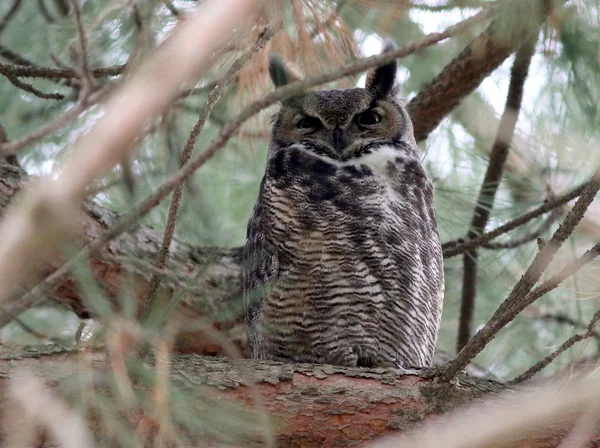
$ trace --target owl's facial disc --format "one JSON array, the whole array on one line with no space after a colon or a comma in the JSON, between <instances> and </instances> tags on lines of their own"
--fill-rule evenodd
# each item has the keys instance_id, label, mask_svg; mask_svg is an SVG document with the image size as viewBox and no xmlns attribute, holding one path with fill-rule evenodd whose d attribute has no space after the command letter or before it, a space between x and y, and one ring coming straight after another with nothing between
<instances>
[{"instance_id":1,"label":"owl's facial disc","mask_svg":"<svg viewBox=\"0 0 600 448\"><path fill-rule=\"evenodd\" d=\"M390 144L408 134L412 135L412 128L408 114L398 98L398 90L395 80L398 64L394 61L386 65L373 69L368 73L365 87L341 90L332 90L310 91L284 101L274 121L273 132L273 141L280 145L303 144L306 149L335 160L344 161L356 158L375 150L378 146ZM278 87L300 79L279 56L270 56L269 71L274 84ZM383 51L389 51L394 48L388 42Z\"/></svg>"}]
</instances>

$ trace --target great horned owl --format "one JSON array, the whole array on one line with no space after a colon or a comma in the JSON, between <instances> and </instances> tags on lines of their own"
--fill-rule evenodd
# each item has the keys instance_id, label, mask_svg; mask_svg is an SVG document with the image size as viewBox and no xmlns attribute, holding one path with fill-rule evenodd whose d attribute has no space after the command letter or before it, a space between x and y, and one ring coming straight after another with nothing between
<instances>
[{"instance_id":1,"label":"great horned owl","mask_svg":"<svg viewBox=\"0 0 600 448\"><path fill-rule=\"evenodd\" d=\"M433 190L420 161L421 155L414 139L411 120L400 98L395 79L397 66L395 62L373 70L368 74L365 88L311 91L284 101L274 117L266 167L258 198L248 224L243 281L248 337L253 358L366 367L380 366L427 367L432 362L440 322L444 289L443 261L433 204ZM271 55L268 69L275 86L282 86L298 78L279 56Z\"/></svg>"}]
</instances>

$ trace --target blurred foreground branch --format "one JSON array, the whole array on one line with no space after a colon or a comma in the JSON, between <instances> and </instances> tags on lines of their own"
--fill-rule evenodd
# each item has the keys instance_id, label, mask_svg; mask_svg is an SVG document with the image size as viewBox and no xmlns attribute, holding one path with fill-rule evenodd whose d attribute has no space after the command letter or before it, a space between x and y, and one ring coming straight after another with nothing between
<instances>
[{"instance_id":1,"label":"blurred foreground branch","mask_svg":"<svg viewBox=\"0 0 600 448\"><path fill-rule=\"evenodd\" d=\"M15 289L32 271L33 260L46 256L75 231L76 215L80 202L85 198L88 186L106 174L117 163L133 150L136 140L143 135L148 122L167 109L178 96L183 85L193 83L210 65L214 52L231 37L231 30L242 26L243 20L256 11L259 3L254 0L246 0L235 4L225 1L201 6L194 16L182 23L154 54L130 79L126 80L105 106L104 115L94 124L91 131L76 141L74 155L65 165L56 181L45 180L21 198L21 202L3 218L0 228L3 238L0 248L0 259L11 261L0 266L0 303L6 303Z\"/></svg>"}]
</instances>

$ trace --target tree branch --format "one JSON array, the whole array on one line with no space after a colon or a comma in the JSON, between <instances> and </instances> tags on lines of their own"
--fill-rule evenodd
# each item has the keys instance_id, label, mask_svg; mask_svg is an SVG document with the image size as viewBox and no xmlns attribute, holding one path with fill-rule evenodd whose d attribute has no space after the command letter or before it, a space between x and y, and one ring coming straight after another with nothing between
<instances>
[{"instance_id":1,"label":"tree branch","mask_svg":"<svg viewBox=\"0 0 600 448\"><path fill-rule=\"evenodd\" d=\"M62 68L45 67L34 65L9 65L0 63L0 74L5 76L30 77L48 79L64 79L77 78L78 76L75 70ZM91 69L93 76L97 78L121 75L125 69L125 65L118 65L120 66L103 67Z\"/></svg>"},{"instance_id":2,"label":"tree branch","mask_svg":"<svg viewBox=\"0 0 600 448\"><path fill-rule=\"evenodd\" d=\"M543 204L537 208L493 230L471 240L466 240L462 238L442 244L444 258L449 258L463 253L468 250L487 244L490 241L501 235L511 231L525 224L535 218L564 205L576 198L579 197L588 184L588 181L567 193L561 196L548 200Z\"/></svg>"},{"instance_id":3,"label":"tree branch","mask_svg":"<svg viewBox=\"0 0 600 448\"><path fill-rule=\"evenodd\" d=\"M0 225L0 232L4 236L0 246L0 259L11 260L0 267L0 303L6 304L6 300L12 296L16 285L25 280L33 268L33 261L47 256L74 231L75 218L79 205L86 195L87 187L107 172L128 154L149 120L161 113L177 99L181 86L193 82L209 66L213 54L230 36L231 30L243 26L244 15L254 13L258 6L256 0L236 1L236 7L229 1L203 5L190 20L182 23L145 64L130 78L124 82L122 88L106 104L105 113L95 124L90 131L76 142L73 156L64 166L61 174L57 180L46 180L26 194L20 205L6 215ZM203 42L202 46L196 47L189 45L190 41ZM163 70L169 64L170 70Z\"/></svg>"},{"instance_id":4,"label":"tree branch","mask_svg":"<svg viewBox=\"0 0 600 448\"><path fill-rule=\"evenodd\" d=\"M232 422L243 415L245 424L236 426L236 441L245 446L254 446L262 428L255 416L248 413L255 404L252 380L273 423L272 427L278 447L329 447L342 445L363 445L379 440L375 447L395 447L444 448L507 446L515 448L557 447L569 437L569 432L583 411L599 400L600 388L597 380L573 383L566 388L555 388L520 390L518 395L496 382L460 375L459 382L440 384L428 375L398 375L394 369L344 368L326 365L288 364L269 362L241 361L195 356L173 355L162 365L140 367L137 371L158 381L141 381L128 384L123 390L131 392L125 429L139 429L145 419L152 419L152 406L144 405L144 399L159 396L159 369L164 369L164 380L182 405L195 411L191 423L189 413L184 413L185 420L178 419L185 433L201 444L209 444L204 425L194 426L192 421L218 422L227 429L227 421L219 421L214 412L226 410ZM108 401L123 409L126 398L119 388L106 387L107 380L117 377L128 379L130 363L123 363L124 371L117 372L111 361L120 353L108 354L65 349L54 346L33 346L25 353L11 351L9 347L3 347L0 356L0 385L2 413L6 418L10 396L8 390L18 384L28 384L21 381L24 367L46 388L43 396L64 401L66 394L73 400L81 399L80 393L89 393L98 399L88 401L83 415L92 417L85 420L100 446L110 446L114 440L103 412L94 412ZM591 442L599 440L600 434L592 434ZM86 366L88 375L81 375L82 366ZM26 425L35 436L34 425ZM199 398L202 406L193 406Z\"/></svg>"},{"instance_id":5,"label":"tree branch","mask_svg":"<svg viewBox=\"0 0 600 448\"><path fill-rule=\"evenodd\" d=\"M528 29L513 29L512 35L508 38L501 38L497 25L497 19L450 63L442 71L439 75L420 91L418 95L409 102L407 107L413 121L415 140L420 141L426 139L430 132L469 94L476 89L485 78L508 58L523 41L529 38L531 33L537 33L540 25L544 22L551 10L553 5L552 0L534 0L499 6L503 7L516 8L513 14L519 14L520 7L525 11L533 4L540 5L540 14L535 17L535 23L530 23ZM502 22L502 26L506 27L507 23Z\"/></svg>"},{"instance_id":6,"label":"tree branch","mask_svg":"<svg viewBox=\"0 0 600 448\"><path fill-rule=\"evenodd\" d=\"M447 365L442 375L443 380L450 380L479 353L483 350L488 343L492 340L501 329L526 307L535 301L537 293L543 294L545 290L542 285L530 294L531 288L535 285L566 239L570 236L592 202L600 188L600 168L598 168L582 192L577 201L560 226L549 241L541 247L531 264L505 300L492 317L484 326L468 343L459 353L456 358ZM534 296L534 300L527 300Z\"/></svg>"},{"instance_id":7,"label":"tree branch","mask_svg":"<svg viewBox=\"0 0 600 448\"><path fill-rule=\"evenodd\" d=\"M561 206L551 211L549 215L538 229L530 233L518 238L514 238L512 241L482 244L482 247L486 249L497 250L517 248L522 245L533 241L542 236L545 232L549 230L554 223L560 218L563 212Z\"/></svg>"},{"instance_id":8,"label":"tree branch","mask_svg":"<svg viewBox=\"0 0 600 448\"><path fill-rule=\"evenodd\" d=\"M198 138L212 110L220 98L226 87L232 82L246 62L264 46L281 28L282 23L273 28L268 28L263 31L254 45L234 62L229 69L209 94L205 105L199 115L198 119L185 144L181 155L180 166L182 167L191 160L192 153ZM161 247L157 255L155 264L160 273L166 268L169 249L174 236L177 217L183 193L184 184L180 183L174 190L168 215L168 219ZM149 315L152 309L161 280L162 276L155 272L152 277L148 294L141 313L141 319L145 320Z\"/></svg>"},{"instance_id":9,"label":"tree branch","mask_svg":"<svg viewBox=\"0 0 600 448\"><path fill-rule=\"evenodd\" d=\"M556 350L545 358L541 360L529 369L509 382L510 385L517 385L530 379L546 367L562 353L574 345L578 342L597 336L596 327L600 318L600 311L597 311L591 320L585 332L573 336L560 345Z\"/></svg>"},{"instance_id":10,"label":"tree branch","mask_svg":"<svg viewBox=\"0 0 600 448\"><path fill-rule=\"evenodd\" d=\"M467 236L467 240L477 237L484 231L491 214L496 194L501 181L521 106L523 95L523 89L537 40L537 36L525 42L517 51L511 72L508 92L504 112L501 119L496 139L492 148L488 165L476 204L471 223ZM463 348L471 337L472 322L475 310L477 279L477 264L478 252L474 249L467 252L463 255L464 272L457 344L457 352Z\"/></svg>"}]
</instances>

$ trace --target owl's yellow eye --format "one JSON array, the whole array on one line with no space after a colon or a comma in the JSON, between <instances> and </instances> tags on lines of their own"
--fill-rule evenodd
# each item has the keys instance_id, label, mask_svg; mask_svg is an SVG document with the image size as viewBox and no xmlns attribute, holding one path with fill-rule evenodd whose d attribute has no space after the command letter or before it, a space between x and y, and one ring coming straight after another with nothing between
<instances>
[{"instance_id":1,"label":"owl's yellow eye","mask_svg":"<svg viewBox=\"0 0 600 448\"><path fill-rule=\"evenodd\" d=\"M359 126L371 126L380 123L382 120L382 116L373 110L369 110L356 116L356 121Z\"/></svg>"},{"instance_id":2,"label":"owl's yellow eye","mask_svg":"<svg viewBox=\"0 0 600 448\"><path fill-rule=\"evenodd\" d=\"M322 125L321 121L318 118L307 116L298 121L296 125L297 128L302 129L316 129L321 127Z\"/></svg>"}]
</instances>

